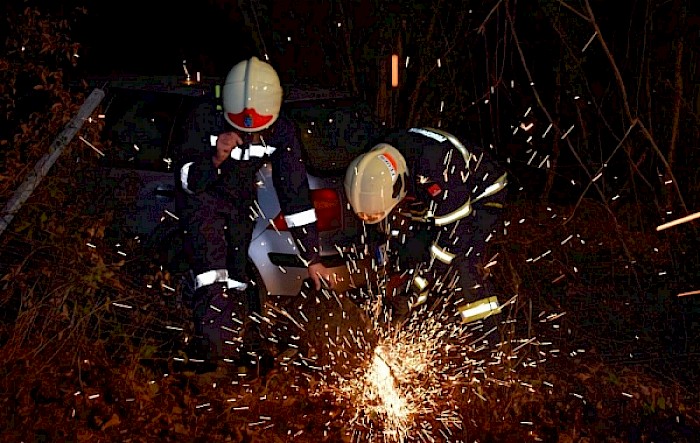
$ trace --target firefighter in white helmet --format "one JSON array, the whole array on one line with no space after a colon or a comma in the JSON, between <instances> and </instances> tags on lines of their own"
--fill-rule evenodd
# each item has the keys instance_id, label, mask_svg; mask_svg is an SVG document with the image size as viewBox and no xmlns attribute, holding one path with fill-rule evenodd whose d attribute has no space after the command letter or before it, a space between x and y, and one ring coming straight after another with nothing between
<instances>
[{"instance_id":1,"label":"firefighter in white helmet","mask_svg":"<svg viewBox=\"0 0 700 443\"><path fill-rule=\"evenodd\" d=\"M307 174L304 166L297 129L293 122L281 114L283 92L277 72L270 64L253 57L235 64L226 77L222 92L223 113L217 111L216 102L203 102L192 114L188 122L190 133L199 134L199 139L190 141L182 149L184 157L176 173L181 190L178 194L177 205L182 227L186 234L186 249L190 266L195 276L195 293L192 305L198 346L193 345L193 351L209 363L225 360L243 364L260 354L260 337L249 315L260 310L260 303L247 255L255 222L250 216L256 196L256 174L264 162L271 162L274 184L285 220L299 246L298 250L316 289L320 289L322 279L332 286L328 271L320 262L315 210L311 202Z\"/></svg>"},{"instance_id":2,"label":"firefighter in white helmet","mask_svg":"<svg viewBox=\"0 0 700 443\"><path fill-rule=\"evenodd\" d=\"M371 149L353 160L346 172L344 184L347 197L356 215L369 225L376 225L382 233L389 236L389 251L379 255L393 257L399 264L389 262L399 272L388 278L387 297L402 304L393 306L403 318L411 308L441 296L448 296L455 300L463 300L454 314L466 322L484 325L485 332L495 330L485 337L495 346L499 338L496 332L496 315L499 311L498 298L488 290L484 271L486 246L498 226L505 198L506 173L492 157L476 146L466 145L451 133L431 128L411 128L390 133ZM409 298L400 297L405 284Z\"/></svg>"}]
</instances>

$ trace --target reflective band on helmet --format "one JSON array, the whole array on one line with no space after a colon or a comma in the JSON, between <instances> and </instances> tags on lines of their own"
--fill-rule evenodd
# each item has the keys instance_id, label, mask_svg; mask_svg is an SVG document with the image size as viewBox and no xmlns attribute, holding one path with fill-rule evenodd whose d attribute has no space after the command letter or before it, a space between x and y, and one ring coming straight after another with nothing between
<instances>
[{"instance_id":1,"label":"reflective band on helmet","mask_svg":"<svg viewBox=\"0 0 700 443\"><path fill-rule=\"evenodd\" d=\"M251 145L245 149L241 149L240 147L237 147L232 150L230 155L232 159L246 161L250 159L250 157L257 157L261 158L267 155L270 155L276 151L276 147L271 146L257 145Z\"/></svg>"},{"instance_id":2,"label":"reflective band on helmet","mask_svg":"<svg viewBox=\"0 0 700 443\"><path fill-rule=\"evenodd\" d=\"M491 297L485 298L462 306L458 308L463 323L467 323L482 319L494 314L497 314L501 312L501 307L496 296Z\"/></svg>"},{"instance_id":3,"label":"reflective band on helmet","mask_svg":"<svg viewBox=\"0 0 700 443\"><path fill-rule=\"evenodd\" d=\"M441 262L448 265L452 262L455 257L455 255L438 246L437 244L433 243L430 248L431 257L435 258Z\"/></svg>"},{"instance_id":4,"label":"reflective band on helmet","mask_svg":"<svg viewBox=\"0 0 700 443\"><path fill-rule=\"evenodd\" d=\"M195 278L195 290L215 283L225 283L229 289L244 290L248 287L247 283L241 282L233 279L229 279L228 272L226 269L218 269L216 270L212 270L199 274Z\"/></svg>"},{"instance_id":5,"label":"reflective band on helmet","mask_svg":"<svg viewBox=\"0 0 700 443\"><path fill-rule=\"evenodd\" d=\"M244 130L249 128L252 132L256 129L265 127L274 117L273 115L261 115L254 109L245 108L241 113L227 113L228 119L236 126Z\"/></svg>"},{"instance_id":6,"label":"reflective band on helmet","mask_svg":"<svg viewBox=\"0 0 700 443\"><path fill-rule=\"evenodd\" d=\"M396 162L392 156L387 153L383 153L377 157L384 162L389 170L392 181L396 180L397 174L397 166Z\"/></svg>"},{"instance_id":7,"label":"reflective band on helmet","mask_svg":"<svg viewBox=\"0 0 700 443\"><path fill-rule=\"evenodd\" d=\"M307 225L316 221L317 219L315 209L314 208L308 210L294 214L284 216L285 221L290 228Z\"/></svg>"},{"instance_id":8,"label":"reflective band on helmet","mask_svg":"<svg viewBox=\"0 0 700 443\"><path fill-rule=\"evenodd\" d=\"M188 181L189 169L193 163L194 162L189 162L184 165L181 169L180 176L181 184L184 191L190 194L194 194L194 192L189 189L187 185Z\"/></svg>"}]
</instances>

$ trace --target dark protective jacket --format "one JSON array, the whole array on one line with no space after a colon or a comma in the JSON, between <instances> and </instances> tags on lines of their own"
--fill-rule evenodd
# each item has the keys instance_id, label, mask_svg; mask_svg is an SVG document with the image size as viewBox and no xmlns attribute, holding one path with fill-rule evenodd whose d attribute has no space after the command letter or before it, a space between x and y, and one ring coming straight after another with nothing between
<instances>
[{"instance_id":1,"label":"dark protective jacket","mask_svg":"<svg viewBox=\"0 0 700 443\"><path fill-rule=\"evenodd\" d=\"M420 267L413 277L414 291L419 293L427 291L451 267L461 273L459 285L463 287L477 284L476 265L485 258L481 256L503 206L507 176L505 170L478 146L464 143L451 134L438 129L426 128L412 128L391 133L385 136L383 141L393 146L401 152L406 161L408 170L413 180L409 180L407 197L398 212L414 221L411 231L400 234L396 231L391 248L398 252L403 269Z\"/></svg>"},{"instance_id":2,"label":"dark protective jacket","mask_svg":"<svg viewBox=\"0 0 700 443\"><path fill-rule=\"evenodd\" d=\"M195 134L182 148L180 166L176 172L177 181L181 190L177 205L182 221L181 226L186 230L192 230L191 222L226 212L232 219L228 231L228 241L247 252L257 213L254 202L257 194L258 171L266 161L271 163L273 182L285 220L298 244L299 253L304 260L311 262L318 259L318 236L315 212L310 196L307 173L303 160L298 130L291 120L281 115L272 127L263 136L264 143L257 145L248 144L234 148L230 157L217 168L213 165L212 156L215 151L215 136L231 129L212 103L204 101L195 111L187 124L189 128L188 134ZM277 214L263 214L269 219ZM207 261L206 256L199 256L201 260ZM205 263L201 271L207 268ZM194 256L199 257L196 250Z\"/></svg>"}]
</instances>

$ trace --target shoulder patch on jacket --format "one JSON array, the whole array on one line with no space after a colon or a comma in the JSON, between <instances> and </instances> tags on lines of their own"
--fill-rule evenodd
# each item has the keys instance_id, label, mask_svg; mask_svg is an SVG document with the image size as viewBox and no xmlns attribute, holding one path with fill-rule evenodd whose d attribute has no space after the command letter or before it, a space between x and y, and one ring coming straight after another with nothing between
<instances>
[{"instance_id":1,"label":"shoulder patch on jacket","mask_svg":"<svg viewBox=\"0 0 700 443\"><path fill-rule=\"evenodd\" d=\"M442 191L441 187L436 183L431 183L427 188L427 192L433 197L437 197Z\"/></svg>"}]
</instances>

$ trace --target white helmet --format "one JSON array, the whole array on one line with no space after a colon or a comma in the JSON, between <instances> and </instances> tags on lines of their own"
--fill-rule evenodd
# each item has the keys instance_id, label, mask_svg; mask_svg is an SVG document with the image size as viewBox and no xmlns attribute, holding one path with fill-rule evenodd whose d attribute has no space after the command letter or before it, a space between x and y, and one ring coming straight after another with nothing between
<instances>
[{"instance_id":1,"label":"white helmet","mask_svg":"<svg viewBox=\"0 0 700 443\"><path fill-rule=\"evenodd\" d=\"M222 93L224 114L226 120L237 129L244 132L256 132L268 128L277 120L281 108L283 92L278 75L273 67L267 63L259 60L256 56L237 64L230 70L226 78Z\"/></svg>"},{"instance_id":2,"label":"white helmet","mask_svg":"<svg viewBox=\"0 0 700 443\"><path fill-rule=\"evenodd\" d=\"M406 163L402 154L394 147L385 143L380 143L366 153L355 158L347 169L344 182L345 191L350 204L357 216L369 224L374 224L383 220L400 201L406 196L408 175Z\"/></svg>"}]
</instances>

